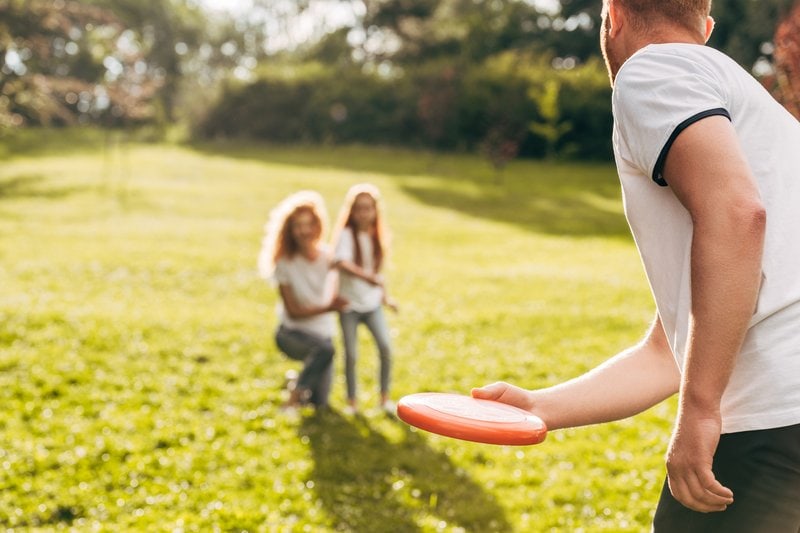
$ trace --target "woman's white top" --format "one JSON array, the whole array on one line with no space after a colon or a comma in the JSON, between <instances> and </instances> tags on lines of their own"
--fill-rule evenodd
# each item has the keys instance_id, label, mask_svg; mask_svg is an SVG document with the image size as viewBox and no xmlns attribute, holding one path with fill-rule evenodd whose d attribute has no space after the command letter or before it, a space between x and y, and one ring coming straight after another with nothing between
<instances>
[{"instance_id":1,"label":"woman's white top","mask_svg":"<svg viewBox=\"0 0 800 533\"><path fill-rule=\"evenodd\" d=\"M334 294L336 279L336 272L331 267L331 257L327 247L321 246L316 259L311 261L299 254L295 254L292 258L280 258L275 265L274 278L279 285L286 286L291 290L298 304L303 307L315 307L324 306L330 303ZM328 338L333 336L335 325L335 319L332 311L305 318L295 319L289 316L282 299L278 303L277 310L280 324L290 329L295 329L321 337Z\"/></svg>"}]
</instances>

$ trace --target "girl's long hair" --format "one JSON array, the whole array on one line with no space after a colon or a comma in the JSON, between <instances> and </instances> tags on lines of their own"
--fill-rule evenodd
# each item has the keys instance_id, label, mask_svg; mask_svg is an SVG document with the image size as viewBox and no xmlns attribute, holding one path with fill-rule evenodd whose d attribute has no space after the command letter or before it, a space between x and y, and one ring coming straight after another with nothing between
<instances>
[{"instance_id":1,"label":"girl's long hair","mask_svg":"<svg viewBox=\"0 0 800 533\"><path fill-rule=\"evenodd\" d=\"M291 258L300 250L292 235L291 226L291 220L296 213L306 210L312 214L316 220L319 230L317 241L321 240L327 229L327 213L323 198L317 192L305 190L291 195L278 204L270 213L268 220L264 227L264 236L258 259L258 268L260 276L266 279L271 279L274 272L275 264L281 257Z\"/></svg>"},{"instance_id":2,"label":"girl's long hair","mask_svg":"<svg viewBox=\"0 0 800 533\"><path fill-rule=\"evenodd\" d=\"M357 237L357 230L352 214L353 205L357 197L361 195L368 195L375 202L376 216L373 225L370 229L370 235L373 246L373 261L375 272L379 272L388 255L390 240L390 236L384 221L379 189L372 184L364 183L352 186L346 195L344 203L340 211L334 228L332 241L335 247L341 237L342 232L347 228L352 232L354 240L354 261L358 266L363 266L362 252Z\"/></svg>"}]
</instances>

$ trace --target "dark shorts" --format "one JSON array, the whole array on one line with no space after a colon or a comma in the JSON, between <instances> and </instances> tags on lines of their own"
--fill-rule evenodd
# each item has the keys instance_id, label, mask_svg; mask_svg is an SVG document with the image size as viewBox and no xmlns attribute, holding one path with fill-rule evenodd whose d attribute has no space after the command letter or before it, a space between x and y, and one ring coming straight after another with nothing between
<instances>
[{"instance_id":1,"label":"dark shorts","mask_svg":"<svg viewBox=\"0 0 800 533\"><path fill-rule=\"evenodd\" d=\"M722 435L713 461L713 470L717 479L734 492L734 503L729 506L726 511L714 513L699 513L686 508L672 497L665 481L654 520L654 532L659 533L717 533L800 533L800 424L781 428L726 434Z\"/></svg>"}]
</instances>

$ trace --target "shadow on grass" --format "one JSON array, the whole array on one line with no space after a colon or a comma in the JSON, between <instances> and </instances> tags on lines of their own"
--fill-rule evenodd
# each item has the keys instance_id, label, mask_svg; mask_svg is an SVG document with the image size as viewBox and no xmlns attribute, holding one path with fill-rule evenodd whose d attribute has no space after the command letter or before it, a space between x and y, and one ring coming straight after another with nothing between
<instances>
[{"instance_id":1,"label":"shadow on grass","mask_svg":"<svg viewBox=\"0 0 800 533\"><path fill-rule=\"evenodd\" d=\"M522 227L530 231L554 235L628 237L629 231L624 216L619 212L595 204L611 204L611 201L594 192L582 188L576 183L572 194L562 192L510 189L473 185L478 194L460 191L444 182L423 187L410 184L400 184L401 190L425 204L433 207L451 209L477 217L489 219Z\"/></svg>"},{"instance_id":2,"label":"shadow on grass","mask_svg":"<svg viewBox=\"0 0 800 533\"><path fill-rule=\"evenodd\" d=\"M315 466L312 475L314 489L329 515L333 517L335 529L360 532L390 531L399 533L421 531L414 517L429 516L453 526L460 526L468 531L508 531L512 529L497 501L445 455L429 447L421 436L400 422L404 430L402 442L391 442L362 418L345 418L334 411L304 419L299 433L309 438Z\"/></svg>"},{"instance_id":3,"label":"shadow on grass","mask_svg":"<svg viewBox=\"0 0 800 533\"><path fill-rule=\"evenodd\" d=\"M534 232L557 235L618 237L629 239L629 230L621 209L621 194L612 164L557 163L529 160L512 162L504 172L502 182L498 183L496 174L486 161L475 155L434 154L429 152L377 147L287 146L264 145L251 142L226 141L192 144L190 148L207 155L302 167L315 167L354 172L354 179L371 179L369 174L379 174L394 180L402 192L424 204L514 225Z\"/></svg>"},{"instance_id":4,"label":"shadow on grass","mask_svg":"<svg viewBox=\"0 0 800 533\"><path fill-rule=\"evenodd\" d=\"M10 178L0 179L0 200L8 198L21 198L25 197L32 198L59 199L81 191L85 189L84 187L54 187L46 183L45 176L38 174L21 174Z\"/></svg>"}]
</instances>

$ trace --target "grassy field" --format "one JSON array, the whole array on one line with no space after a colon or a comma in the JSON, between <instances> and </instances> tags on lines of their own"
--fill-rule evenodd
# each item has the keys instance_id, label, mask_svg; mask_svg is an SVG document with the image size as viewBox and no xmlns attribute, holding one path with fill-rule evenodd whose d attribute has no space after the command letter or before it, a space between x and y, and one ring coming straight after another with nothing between
<instances>
[{"instance_id":1,"label":"grassy field","mask_svg":"<svg viewBox=\"0 0 800 533\"><path fill-rule=\"evenodd\" d=\"M223 144L184 146L126 143L40 132L23 142L5 143L0 164L0 486L0 527L17 530L148 531L578 532L647 530L663 477L663 459L675 406L670 401L630 420L602 426L553 432L541 446L515 448L467 443L416 431L369 408L377 404L377 359L365 334L359 370L364 417L343 416L344 394L341 350L338 354L332 412L291 418L280 414L284 373L297 365L279 355L274 344L276 290L257 277L255 267L264 222L271 207L289 193L308 187L323 193L333 217L349 185L369 180L383 191L394 244L387 277L401 312L390 317L395 352L394 397L427 390L467 392L471 387L502 379L530 387L546 386L581 373L638 339L652 315L651 299L622 214L613 166L514 162L499 182L482 159L372 148L318 148Z\"/></svg>"}]
</instances>

